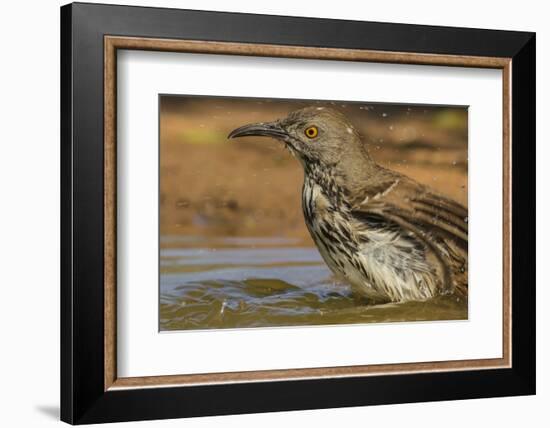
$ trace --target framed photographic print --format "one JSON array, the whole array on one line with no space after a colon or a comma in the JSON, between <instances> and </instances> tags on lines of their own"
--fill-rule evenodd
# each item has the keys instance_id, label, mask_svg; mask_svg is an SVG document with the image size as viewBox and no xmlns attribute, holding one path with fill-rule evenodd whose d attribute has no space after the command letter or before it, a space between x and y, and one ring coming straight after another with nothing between
<instances>
[{"instance_id":1,"label":"framed photographic print","mask_svg":"<svg viewBox=\"0 0 550 428\"><path fill-rule=\"evenodd\" d=\"M531 33L75 3L61 8L62 246L61 357L62 420L74 424L535 394L535 122L535 35Z\"/></svg>"}]
</instances>

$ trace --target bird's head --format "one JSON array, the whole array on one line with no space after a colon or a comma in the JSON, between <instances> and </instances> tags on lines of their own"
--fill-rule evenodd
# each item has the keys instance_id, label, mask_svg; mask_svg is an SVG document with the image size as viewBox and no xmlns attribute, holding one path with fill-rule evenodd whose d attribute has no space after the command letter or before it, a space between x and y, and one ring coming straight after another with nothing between
<instances>
[{"instance_id":1,"label":"bird's head","mask_svg":"<svg viewBox=\"0 0 550 428\"><path fill-rule=\"evenodd\" d=\"M328 167L336 165L345 159L369 157L357 131L344 115L333 109L324 107L307 107L292 112L285 118L269 122L254 123L242 126L229 133L228 138L251 136L265 136L274 138L283 142L286 146L301 162L305 166L313 162Z\"/></svg>"}]
</instances>

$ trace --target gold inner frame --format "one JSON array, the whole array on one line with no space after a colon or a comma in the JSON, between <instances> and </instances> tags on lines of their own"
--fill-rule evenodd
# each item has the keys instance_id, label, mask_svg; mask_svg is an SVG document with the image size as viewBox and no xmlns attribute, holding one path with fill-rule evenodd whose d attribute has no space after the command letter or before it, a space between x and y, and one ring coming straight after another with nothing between
<instances>
[{"instance_id":1,"label":"gold inner frame","mask_svg":"<svg viewBox=\"0 0 550 428\"><path fill-rule=\"evenodd\" d=\"M352 377L373 375L503 368L511 367L511 210L511 186L512 182L511 145L511 58L486 57L375 51L363 50L240 43L105 36L104 41L104 390L128 388L174 386L279 380L292 380L314 378ZM502 358L370 365L215 373L121 378L117 376L116 357L116 199L116 122L117 49L272 57L429 65L502 69L503 93L503 322L502 326L503 340Z\"/></svg>"}]
</instances>

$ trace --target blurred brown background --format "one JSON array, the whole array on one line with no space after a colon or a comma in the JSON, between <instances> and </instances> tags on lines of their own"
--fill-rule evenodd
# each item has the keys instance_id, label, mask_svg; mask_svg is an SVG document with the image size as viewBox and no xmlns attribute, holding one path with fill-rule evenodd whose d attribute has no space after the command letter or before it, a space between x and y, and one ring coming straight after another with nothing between
<instances>
[{"instance_id":1,"label":"blurred brown background","mask_svg":"<svg viewBox=\"0 0 550 428\"><path fill-rule=\"evenodd\" d=\"M467 206L467 108L434 106L261 99L162 95L160 102L160 235L221 236L270 236L294 238L299 245L310 244L301 209L302 168L280 142L266 138L252 138L227 140L228 133L235 128L251 122L269 121L285 116L292 110L311 105L327 106L338 109L348 116L362 135L374 159L384 166L401 172L427 185Z\"/></svg>"}]
</instances>

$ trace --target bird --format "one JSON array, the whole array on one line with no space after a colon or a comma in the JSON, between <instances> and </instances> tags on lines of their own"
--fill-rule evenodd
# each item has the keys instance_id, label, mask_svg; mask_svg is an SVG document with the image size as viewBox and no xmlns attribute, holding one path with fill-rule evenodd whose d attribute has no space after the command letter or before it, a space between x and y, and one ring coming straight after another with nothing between
<instances>
[{"instance_id":1,"label":"bird","mask_svg":"<svg viewBox=\"0 0 550 428\"><path fill-rule=\"evenodd\" d=\"M323 259L334 275L350 284L353 292L374 303L424 301L443 295L452 295L461 300L468 297L468 211L464 206L405 175L381 166L370 155L367 144L357 129L343 113L330 107L309 106L291 112L285 117L269 122L252 123L237 128L230 132L228 139L253 136L271 137L282 142L303 167L302 208L306 226Z\"/></svg>"}]
</instances>

